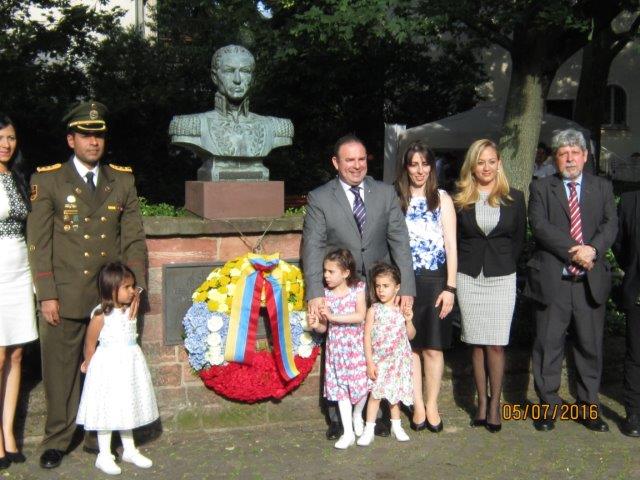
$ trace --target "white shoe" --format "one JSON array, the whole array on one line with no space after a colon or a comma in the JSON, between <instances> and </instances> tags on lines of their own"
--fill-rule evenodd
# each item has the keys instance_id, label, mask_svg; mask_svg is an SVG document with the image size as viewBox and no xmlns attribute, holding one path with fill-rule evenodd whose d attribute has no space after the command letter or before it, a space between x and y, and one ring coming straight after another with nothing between
<instances>
[{"instance_id":1,"label":"white shoe","mask_svg":"<svg viewBox=\"0 0 640 480\"><path fill-rule=\"evenodd\" d=\"M374 428L365 428L363 433L357 441L357 445L362 446L368 446L373 442L374 438Z\"/></svg>"},{"instance_id":2,"label":"white shoe","mask_svg":"<svg viewBox=\"0 0 640 480\"><path fill-rule=\"evenodd\" d=\"M354 445L356 438L355 440L355 435L343 434L339 439L333 446L337 449L346 449L351 446Z\"/></svg>"},{"instance_id":3,"label":"white shoe","mask_svg":"<svg viewBox=\"0 0 640 480\"><path fill-rule=\"evenodd\" d=\"M364 430L364 421L361 415L354 415L353 420L353 426L354 432L357 437L359 437L363 434Z\"/></svg>"},{"instance_id":4,"label":"white shoe","mask_svg":"<svg viewBox=\"0 0 640 480\"><path fill-rule=\"evenodd\" d=\"M131 451L123 451L122 459L127 462L132 463L138 467L143 468L150 468L153 464L152 460L142 455L138 449L135 449Z\"/></svg>"},{"instance_id":5,"label":"white shoe","mask_svg":"<svg viewBox=\"0 0 640 480\"><path fill-rule=\"evenodd\" d=\"M121 474L121 470L119 466L115 462L115 458L113 455L104 453L99 453L96 458L95 465L96 467L105 473L111 475L117 475Z\"/></svg>"},{"instance_id":6,"label":"white shoe","mask_svg":"<svg viewBox=\"0 0 640 480\"><path fill-rule=\"evenodd\" d=\"M410 440L410 438L406 433L402 427L398 424L399 425L392 425L391 431L391 435L395 437L397 440L401 442L405 442Z\"/></svg>"}]
</instances>

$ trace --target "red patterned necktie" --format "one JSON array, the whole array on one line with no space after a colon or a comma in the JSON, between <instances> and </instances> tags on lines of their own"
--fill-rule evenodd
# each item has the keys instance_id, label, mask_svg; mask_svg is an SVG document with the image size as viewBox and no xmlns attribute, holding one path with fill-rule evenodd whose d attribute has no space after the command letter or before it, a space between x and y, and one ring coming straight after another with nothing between
<instances>
[{"instance_id":1,"label":"red patterned necktie","mask_svg":"<svg viewBox=\"0 0 640 480\"><path fill-rule=\"evenodd\" d=\"M569 197L570 227L570 235L578 244L583 245L583 238L581 222L580 208L577 195L576 182L569 182L568 184L570 192ZM585 273L583 269L573 264L571 264L566 268L570 274L576 276Z\"/></svg>"}]
</instances>

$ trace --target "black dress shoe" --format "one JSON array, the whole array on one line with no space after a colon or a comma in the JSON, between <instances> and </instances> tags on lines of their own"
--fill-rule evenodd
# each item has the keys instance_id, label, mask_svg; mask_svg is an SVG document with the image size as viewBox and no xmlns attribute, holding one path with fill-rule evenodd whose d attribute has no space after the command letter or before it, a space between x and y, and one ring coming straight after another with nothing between
<instances>
[{"instance_id":1,"label":"black dress shoe","mask_svg":"<svg viewBox=\"0 0 640 480\"><path fill-rule=\"evenodd\" d=\"M326 438L329 440L337 440L343 433L343 429L340 423L336 422L331 422L326 432Z\"/></svg>"},{"instance_id":2,"label":"black dress shoe","mask_svg":"<svg viewBox=\"0 0 640 480\"><path fill-rule=\"evenodd\" d=\"M477 419L475 418L471 420L470 425L470 426L475 428L478 427L483 427L487 424L486 419Z\"/></svg>"},{"instance_id":3,"label":"black dress shoe","mask_svg":"<svg viewBox=\"0 0 640 480\"><path fill-rule=\"evenodd\" d=\"M640 415L636 414L630 414L622 424L620 429L623 434L630 437L640 437Z\"/></svg>"},{"instance_id":4,"label":"black dress shoe","mask_svg":"<svg viewBox=\"0 0 640 480\"><path fill-rule=\"evenodd\" d=\"M488 422L485 419L485 427L488 431L492 433L496 433L500 431L502 427L502 424L492 424Z\"/></svg>"},{"instance_id":5,"label":"black dress shoe","mask_svg":"<svg viewBox=\"0 0 640 480\"><path fill-rule=\"evenodd\" d=\"M389 437L390 435L390 424L386 422L382 421L377 421L374 429L374 433L376 436L385 437Z\"/></svg>"},{"instance_id":6,"label":"black dress shoe","mask_svg":"<svg viewBox=\"0 0 640 480\"><path fill-rule=\"evenodd\" d=\"M552 419L550 419L543 418L538 420L534 421L534 426L537 431L542 431L544 432L553 430L555 427L555 421Z\"/></svg>"},{"instance_id":7,"label":"black dress shoe","mask_svg":"<svg viewBox=\"0 0 640 480\"><path fill-rule=\"evenodd\" d=\"M443 422L442 420L436 425L431 424L426 420L425 419L426 427L430 432L435 433L440 433L443 429Z\"/></svg>"},{"instance_id":8,"label":"black dress shoe","mask_svg":"<svg viewBox=\"0 0 640 480\"><path fill-rule=\"evenodd\" d=\"M6 451L6 458L7 458L13 463L23 463L26 461L26 457L20 452L12 452Z\"/></svg>"},{"instance_id":9,"label":"black dress shoe","mask_svg":"<svg viewBox=\"0 0 640 480\"><path fill-rule=\"evenodd\" d=\"M595 420L589 419L584 419L581 423L588 429L597 432L608 432L609 428L608 424L600 418L593 419Z\"/></svg>"},{"instance_id":10,"label":"black dress shoe","mask_svg":"<svg viewBox=\"0 0 640 480\"><path fill-rule=\"evenodd\" d=\"M0 470L8 468L11 464L11 462L6 455L5 457L0 457Z\"/></svg>"},{"instance_id":11,"label":"black dress shoe","mask_svg":"<svg viewBox=\"0 0 640 480\"><path fill-rule=\"evenodd\" d=\"M99 448L95 448L87 445L83 445L82 449L85 453L98 455L97 454L99 453Z\"/></svg>"},{"instance_id":12,"label":"black dress shoe","mask_svg":"<svg viewBox=\"0 0 640 480\"><path fill-rule=\"evenodd\" d=\"M40 458L40 467L47 469L52 469L57 467L61 464L64 453L63 451L55 449L46 449Z\"/></svg>"}]
</instances>

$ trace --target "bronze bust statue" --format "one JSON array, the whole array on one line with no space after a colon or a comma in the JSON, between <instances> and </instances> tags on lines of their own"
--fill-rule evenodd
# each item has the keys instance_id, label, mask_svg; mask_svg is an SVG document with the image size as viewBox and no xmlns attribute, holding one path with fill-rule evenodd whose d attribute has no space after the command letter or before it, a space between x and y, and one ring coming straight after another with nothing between
<instances>
[{"instance_id":1,"label":"bronze bust statue","mask_svg":"<svg viewBox=\"0 0 640 480\"><path fill-rule=\"evenodd\" d=\"M218 90L215 95L214 109L203 113L173 116L169 129L172 144L181 146L191 150L205 161L198 171L198 180L268 180L269 175L268 169L262 165L262 159L274 148L291 145L294 132L293 123L288 119L257 115L249 111L248 93L252 82L255 60L252 54L244 47L235 45L228 45L217 50L212 57L211 68L212 79Z\"/></svg>"}]
</instances>

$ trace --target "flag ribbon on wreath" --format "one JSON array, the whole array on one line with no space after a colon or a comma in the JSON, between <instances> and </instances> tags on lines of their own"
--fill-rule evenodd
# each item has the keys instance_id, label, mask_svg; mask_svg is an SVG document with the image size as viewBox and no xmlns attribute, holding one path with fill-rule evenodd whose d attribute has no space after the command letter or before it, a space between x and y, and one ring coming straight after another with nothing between
<instances>
[{"instance_id":1,"label":"flag ribbon on wreath","mask_svg":"<svg viewBox=\"0 0 640 480\"><path fill-rule=\"evenodd\" d=\"M236 284L236 288L231 307L229 327L225 348L224 357L226 361L251 364L255 353L255 344L259 315L264 291L264 298L271 328L275 357L279 372L284 379L290 380L296 377L299 373L294 361L292 337L290 327L288 305L286 295L286 291L272 275L267 277L264 275L278 267L279 259L278 254L268 256L251 254L247 257L254 268L254 272L244 272Z\"/></svg>"}]
</instances>

